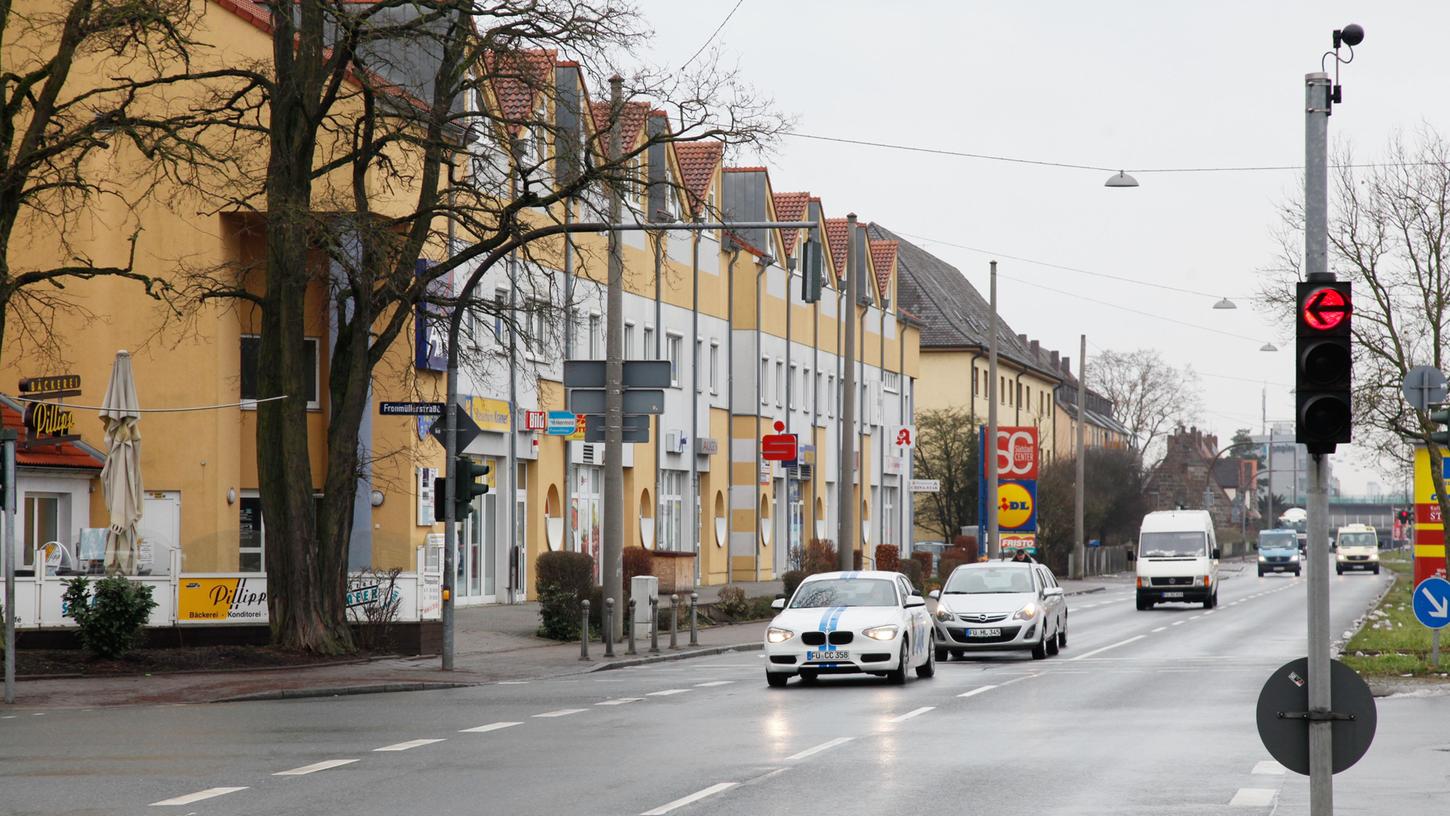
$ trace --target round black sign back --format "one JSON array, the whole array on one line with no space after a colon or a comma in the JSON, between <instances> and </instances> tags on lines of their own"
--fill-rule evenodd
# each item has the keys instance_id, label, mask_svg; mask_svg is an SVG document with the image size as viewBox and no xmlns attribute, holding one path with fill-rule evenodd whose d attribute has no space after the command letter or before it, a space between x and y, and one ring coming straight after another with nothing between
<instances>
[{"instance_id":1,"label":"round black sign back","mask_svg":"<svg viewBox=\"0 0 1450 816\"><path fill-rule=\"evenodd\" d=\"M1303 714L1308 711L1308 681L1307 658L1300 658L1286 664L1273 672L1259 695L1256 714L1258 730L1263 743L1274 759L1289 770L1305 775L1309 773L1309 721ZM1340 773L1355 764L1366 752L1373 738L1377 723L1376 707L1369 687L1352 669L1338 661L1331 661L1331 709L1350 718L1332 720L1333 746L1333 773Z\"/></svg>"}]
</instances>

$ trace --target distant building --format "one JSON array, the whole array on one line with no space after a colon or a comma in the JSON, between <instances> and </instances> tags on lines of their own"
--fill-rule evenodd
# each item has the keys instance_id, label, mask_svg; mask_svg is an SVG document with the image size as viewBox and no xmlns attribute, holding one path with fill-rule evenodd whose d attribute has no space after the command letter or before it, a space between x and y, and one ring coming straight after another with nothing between
<instances>
[{"instance_id":1,"label":"distant building","mask_svg":"<svg viewBox=\"0 0 1450 816\"><path fill-rule=\"evenodd\" d=\"M1271 488L1274 495L1283 497L1287 501L1286 507L1304 507L1306 503L1310 477L1309 472L1310 457L1305 447L1295 442L1295 428L1293 423L1284 422L1271 425L1268 433L1251 436L1266 475L1262 478L1266 490ZM1331 486L1331 494L1336 496L1339 492L1331 463L1327 481Z\"/></svg>"},{"instance_id":2,"label":"distant building","mask_svg":"<svg viewBox=\"0 0 1450 816\"><path fill-rule=\"evenodd\" d=\"M1254 525L1257 515L1252 498L1254 485L1258 477L1258 461L1252 458L1215 458L1222 448L1217 437L1193 427L1179 427L1166 438L1166 452L1164 458L1148 476L1145 488L1150 510L1208 509L1217 528L1229 528Z\"/></svg>"}]
</instances>

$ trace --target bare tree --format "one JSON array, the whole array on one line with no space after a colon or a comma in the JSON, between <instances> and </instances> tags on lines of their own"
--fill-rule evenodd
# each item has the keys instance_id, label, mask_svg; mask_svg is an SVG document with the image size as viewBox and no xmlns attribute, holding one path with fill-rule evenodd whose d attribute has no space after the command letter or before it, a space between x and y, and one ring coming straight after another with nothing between
<instances>
[{"instance_id":1,"label":"bare tree","mask_svg":"<svg viewBox=\"0 0 1450 816\"><path fill-rule=\"evenodd\" d=\"M923 524L941 532L943 542L950 544L963 526L978 524L977 507L980 464L977 424L965 409L924 410L917 414L918 442L914 451L914 473L922 478L939 480L939 490L934 493L919 494L920 514Z\"/></svg>"},{"instance_id":2,"label":"bare tree","mask_svg":"<svg viewBox=\"0 0 1450 816\"><path fill-rule=\"evenodd\" d=\"M1200 405L1200 384L1191 367L1178 368L1167 362L1156 349L1147 348L1126 352L1106 350L1099 354L1090 370L1091 387L1112 401L1114 417L1129 430L1131 450L1145 463L1151 460L1155 444L1177 424L1188 424L1197 413Z\"/></svg>"},{"instance_id":3,"label":"bare tree","mask_svg":"<svg viewBox=\"0 0 1450 816\"><path fill-rule=\"evenodd\" d=\"M1408 144L1401 134L1390 139L1384 156L1371 165L1356 166L1350 149L1339 150L1334 165L1329 244L1331 270L1353 284L1353 404L1355 444L1369 449L1374 465L1386 473L1410 466L1411 445L1427 446L1431 473L1442 514L1450 514L1443 482L1443 457L1440 446L1431 444L1430 434L1436 430L1427 413L1414 410L1403 400L1401 389L1405 373L1418 364L1444 369L1450 322L1450 144L1427 125ZM1293 320L1296 282L1302 267L1304 210L1301 198L1282 205L1282 272L1266 280L1262 295L1269 309L1280 319Z\"/></svg>"}]
</instances>

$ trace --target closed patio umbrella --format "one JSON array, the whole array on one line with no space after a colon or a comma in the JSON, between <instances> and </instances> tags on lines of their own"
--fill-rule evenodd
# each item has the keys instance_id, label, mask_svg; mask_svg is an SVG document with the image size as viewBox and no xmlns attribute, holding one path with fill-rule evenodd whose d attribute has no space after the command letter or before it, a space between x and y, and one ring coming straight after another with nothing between
<instances>
[{"instance_id":1,"label":"closed patio umbrella","mask_svg":"<svg viewBox=\"0 0 1450 816\"><path fill-rule=\"evenodd\" d=\"M110 381L100 414L103 423L107 455L101 476L109 517L109 528L106 545L105 568L108 573L134 574L138 549L137 526L142 516L143 492L140 464L139 408L129 352L122 350L117 352Z\"/></svg>"}]
</instances>

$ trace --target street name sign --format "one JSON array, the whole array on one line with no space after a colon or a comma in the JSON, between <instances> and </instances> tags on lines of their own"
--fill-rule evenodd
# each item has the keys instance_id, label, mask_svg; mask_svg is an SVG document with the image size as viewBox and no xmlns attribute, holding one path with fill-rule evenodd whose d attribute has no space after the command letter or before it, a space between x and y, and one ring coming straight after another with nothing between
<instances>
[{"instance_id":1,"label":"street name sign","mask_svg":"<svg viewBox=\"0 0 1450 816\"><path fill-rule=\"evenodd\" d=\"M623 415L623 442L627 444L643 444L650 442L650 418L646 415ZM592 414L585 417L586 425L584 441L590 443L605 443L605 435L604 416Z\"/></svg>"},{"instance_id":2,"label":"street name sign","mask_svg":"<svg viewBox=\"0 0 1450 816\"><path fill-rule=\"evenodd\" d=\"M443 416L444 403L430 402L379 402L379 414L385 416L402 416L406 415L429 416Z\"/></svg>"},{"instance_id":3,"label":"street name sign","mask_svg":"<svg viewBox=\"0 0 1450 816\"><path fill-rule=\"evenodd\" d=\"M1257 702L1256 721L1261 740L1273 758L1286 768L1302 775L1309 775L1309 749L1308 658L1299 658L1283 665L1272 674L1262 689ZM1336 660L1330 662L1330 694L1334 710L1327 715L1332 725L1332 772L1337 774L1354 765L1366 752L1374 736L1377 723L1376 706L1368 685L1351 668Z\"/></svg>"},{"instance_id":4,"label":"street name sign","mask_svg":"<svg viewBox=\"0 0 1450 816\"><path fill-rule=\"evenodd\" d=\"M668 360L623 360L623 387L627 389L660 389L673 387L672 363ZM602 360L569 360L564 363L563 383L566 388L602 389L606 387L606 362Z\"/></svg>"},{"instance_id":5,"label":"street name sign","mask_svg":"<svg viewBox=\"0 0 1450 816\"><path fill-rule=\"evenodd\" d=\"M664 391L659 389L628 389L623 392L623 413L628 415L649 414L663 414L665 400ZM569 391L569 409L576 414L596 414L603 415L605 411L605 390L601 388L574 388Z\"/></svg>"},{"instance_id":6,"label":"street name sign","mask_svg":"<svg viewBox=\"0 0 1450 816\"><path fill-rule=\"evenodd\" d=\"M1424 626L1433 630L1441 629L1450 624L1450 581L1435 575L1418 583L1414 588L1413 601L1413 611L1418 621Z\"/></svg>"},{"instance_id":7,"label":"street name sign","mask_svg":"<svg viewBox=\"0 0 1450 816\"><path fill-rule=\"evenodd\" d=\"M453 408L456 417L455 442L455 451L461 453L482 432L463 407L455 404ZM430 432L440 444L446 446L447 416L440 416L432 425Z\"/></svg>"},{"instance_id":8,"label":"street name sign","mask_svg":"<svg viewBox=\"0 0 1450 816\"><path fill-rule=\"evenodd\" d=\"M546 427L546 434L556 436L569 436L575 432L576 424L576 415L572 412L555 410L547 412Z\"/></svg>"},{"instance_id":9,"label":"street name sign","mask_svg":"<svg viewBox=\"0 0 1450 816\"><path fill-rule=\"evenodd\" d=\"M1406 375L1403 382L1402 391L1407 402L1415 409L1421 411L1428 411L1431 405L1444 405L1447 395L1447 378L1437 367L1425 365L1412 368Z\"/></svg>"},{"instance_id":10,"label":"street name sign","mask_svg":"<svg viewBox=\"0 0 1450 816\"><path fill-rule=\"evenodd\" d=\"M911 492L916 493L935 493L940 492L940 481L936 479L912 479L909 484Z\"/></svg>"}]
</instances>

